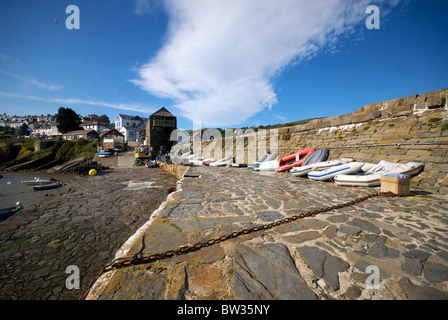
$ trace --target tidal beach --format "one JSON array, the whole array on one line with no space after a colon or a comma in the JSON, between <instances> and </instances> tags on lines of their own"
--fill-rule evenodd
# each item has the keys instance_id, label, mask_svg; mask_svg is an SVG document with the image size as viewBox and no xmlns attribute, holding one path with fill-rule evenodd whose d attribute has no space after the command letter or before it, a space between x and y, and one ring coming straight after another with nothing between
<instances>
[{"instance_id":1,"label":"tidal beach","mask_svg":"<svg viewBox=\"0 0 448 320\"><path fill-rule=\"evenodd\" d=\"M25 207L31 206L36 204L49 192L37 192L33 190L33 186L25 184L22 181L32 180L36 177L43 179L48 179L52 178L61 182L62 183L66 183L71 180L75 179L79 176L75 174L59 174L37 173L17 173L12 172L8 173L2 173L3 177L0 181L0 198L1 208L14 206L18 201Z\"/></svg>"},{"instance_id":2,"label":"tidal beach","mask_svg":"<svg viewBox=\"0 0 448 320\"><path fill-rule=\"evenodd\" d=\"M79 177L66 183L62 188L45 191L41 199L0 224L0 299L24 299L28 300L45 299L78 299L91 281L106 263L110 263L116 252L133 233L146 222L174 188L177 180L174 176L158 168L141 168L124 167L102 172L95 177ZM70 274L65 272L70 265L79 268L80 289L67 289L66 281Z\"/></svg>"}]
</instances>

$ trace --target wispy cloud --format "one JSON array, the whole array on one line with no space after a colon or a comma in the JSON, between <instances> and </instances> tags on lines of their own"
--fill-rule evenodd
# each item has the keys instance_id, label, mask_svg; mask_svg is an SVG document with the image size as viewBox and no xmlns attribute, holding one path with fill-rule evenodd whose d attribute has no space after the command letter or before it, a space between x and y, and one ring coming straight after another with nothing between
<instances>
[{"instance_id":1,"label":"wispy cloud","mask_svg":"<svg viewBox=\"0 0 448 320\"><path fill-rule=\"evenodd\" d=\"M0 70L0 74L16 79L23 82L24 84L33 86L38 88L47 90L52 91L57 91L62 89L63 87L62 85L54 83L50 83L38 80L28 75L13 73L2 70Z\"/></svg>"},{"instance_id":2,"label":"wispy cloud","mask_svg":"<svg viewBox=\"0 0 448 320\"><path fill-rule=\"evenodd\" d=\"M156 111L156 108L152 108L135 104L128 104L112 103L103 101L93 100L89 100L74 98L49 98L30 95L16 94L14 93L0 92L0 96L12 98L23 99L53 103L67 106L86 105L111 108L121 110L131 111L135 112L148 113L150 114Z\"/></svg>"},{"instance_id":3,"label":"wispy cloud","mask_svg":"<svg viewBox=\"0 0 448 320\"><path fill-rule=\"evenodd\" d=\"M356 26L366 19L365 9L369 4L395 5L400 0L391 0L390 4L385 0L281 0L166 0L165 5L169 18L169 35L166 42L156 56L138 70L138 78L130 81L155 96L172 99L181 115L193 121L202 120L205 126L227 126L239 124L266 108L270 108L278 102L274 87L275 80L285 67L311 58L323 49L336 50L338 37L352 33ZM136 1L142 5L149 1Z\"/></svg>"},{"instance_id":4,"label":"wispy cloud","mask_svg":"<svg viewBox=\"0 0 448 320\"><path fill-rule=\"evenodd\" d=\"M139 15L152 13L163 4L163 0L133 0L134 2L134 14L135 14Z\"/></svg>"}]
</instances>

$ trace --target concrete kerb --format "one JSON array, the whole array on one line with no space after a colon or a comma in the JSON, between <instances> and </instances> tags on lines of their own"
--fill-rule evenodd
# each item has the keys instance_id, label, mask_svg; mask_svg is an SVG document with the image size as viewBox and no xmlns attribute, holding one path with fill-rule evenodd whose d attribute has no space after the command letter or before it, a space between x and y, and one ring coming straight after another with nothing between
<instances>
[{"instance_id":1,"label":"concrete kerb","mask_svg":"<svg viewBox=\"0 0 448 320\"><path fill-rule=\"evenodd\" d=\"M125 258L135 243L143 236L146 231L160 214L167 205L174 200L175 194L182 191L182 185L185 175L189 170L188 166L186 170L182 175L182 177L177 183L176 191L169 194L166 199L152 214L149 220L134 233L118 250L115 255L114 261L120 259ZM109 279L115 274L116 270L110 270L112 271L103 274L97 279L91 288L85 300L93 300L97 298L97 293L100 294L102 290L100 288L105 288L108 284ZM165 170L170 171L163 167L161 167Z\"/></svg>"}]
</instances>

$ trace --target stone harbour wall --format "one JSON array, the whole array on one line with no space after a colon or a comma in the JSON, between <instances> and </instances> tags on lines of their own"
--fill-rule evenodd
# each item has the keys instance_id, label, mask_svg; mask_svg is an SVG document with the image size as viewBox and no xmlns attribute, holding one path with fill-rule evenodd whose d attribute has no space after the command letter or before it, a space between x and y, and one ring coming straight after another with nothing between
<instances>
[{"instance_id":1,"label":"stone harbour wall","mask_svg":"<svg viewBox=\"0 0 448 320\"><path fill-rule=\"evenodd\" d=\"M448 110L447 106L448 88L428 93L416 95L368 105L351 113L332 117L312 120L309 123L278 129L278 138L279 157L290 154L303 148L321 148L325 147L330 149L330 160L345 157L351 157L360 162L377 163L382 160L404 163L412 161L425 163L425 168L423 172L411 180L412 187L429 192L448 193L448 165L447 161L448 143ZM244 147L245 157L237 161L248 163L248 152L254 144L249 141L254 135L245 135ZM233 137L233 156L237 157L237 138ZM211 155L215 155L209 141L204 141L201 149L207 148L212 150ZM270 134L269 129L266 135L268 150L270 145ZM224 139L222 139L222 155L224 155ZM220 142L213 141L217 146Z\"/></svg>"}]
</instances>

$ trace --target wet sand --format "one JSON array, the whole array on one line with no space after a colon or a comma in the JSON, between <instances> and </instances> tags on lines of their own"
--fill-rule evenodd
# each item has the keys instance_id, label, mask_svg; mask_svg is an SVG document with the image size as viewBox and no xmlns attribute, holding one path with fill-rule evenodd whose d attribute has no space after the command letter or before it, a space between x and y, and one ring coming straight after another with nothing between
<instances>
[{"instance_id":1,"label":"wet sand","mask_svg":"<svg viewBox=\"0 0 448 320\"><path fill-rule=\"evenodd\" d=\"M33 186L22 183L22 180L32 180L36 177L47 179L53 178L63 183L65 183L78 177L78 174L58 174L36 173L2 173L3 177L0 181L0 208L13 207L18 201L25 207L37 204L45 195L47 192L43 191L43 192L34 191Z\"/></svg>"},{"instance_id":2,"label":"wet sand","mask_svg":"<svg viewBox=\"0 0 448 320\"><path fill-rule=\"evenodd\" d=\"M153 211L157 209L176 185L177 178L158 168L130 167L105 171L95 177L79 177L58 189L45 191L45 195L39 203L28 207L0 224L0 295L0 299L77 299L84 293L89 283L106 264L111 262L116 252L127 239L150 218ZM79 268L80 289L67 289L66 280L75 273L66 270L71 265Z\"/></svg>"}]
</instances>

